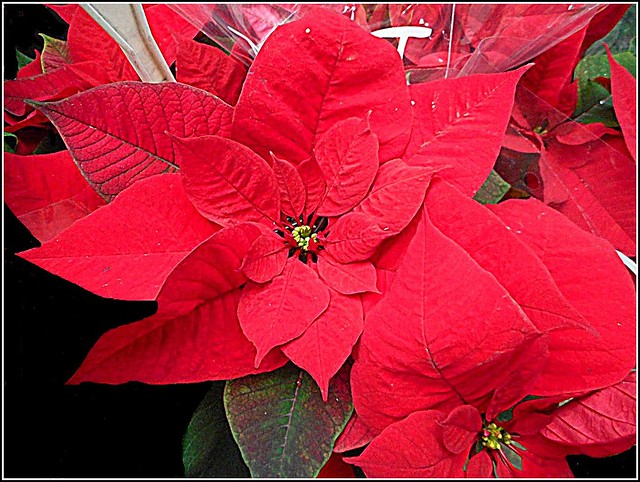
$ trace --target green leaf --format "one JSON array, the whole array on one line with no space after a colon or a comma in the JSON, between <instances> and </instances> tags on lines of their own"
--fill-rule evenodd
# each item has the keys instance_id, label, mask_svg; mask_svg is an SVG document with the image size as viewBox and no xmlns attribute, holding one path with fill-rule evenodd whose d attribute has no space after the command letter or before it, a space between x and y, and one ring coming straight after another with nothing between
<instances>
[{"instance_id":1,"label":"green leaf","mask_svg":"<svg viewBox=\"0 0 640 482\"><path fill-rule=\"evenodd\" d=\"M503 423L509 422L513 417L513 409L516 407L514 406L500 413L496 418L497 421Z\"/></svg>"},{"instance_id":2,"label":"green leaf","mask_svg":"<svg viewBox=\"0 0 640 482\"><path fill-rule=\"evenodd\" d=\"M66 64L70 63L69 52L68 46L66 41L53 38L41 33L39 34L44 40L44 45L41 56L42 71L46 73L56 69Z\"/></svg>"},{"instance_id":3,"label":"green leaf","mask_svg":"<svg viewBox=\"0 0 640 482\"><path fill-rule=\"evenodd\" d=\"M501 447L501 451L512 466L516 469L522 471L522 457L509 447L501 442L499 442Z\"/></svg>"},{"instance_id":4,"label":"green leaf","mask_svg":"<svg viewBox=\"0 0 640 482\"><path fill-rule=\"evenodd\" d=\"M487 178L474 197L476 201L482 204L496 204L501 200L511 187L511 185L504 180L498 173L492 170Z\"/></svg>"},{"instance_id":5,"label":"green leaf","mask_svg":"<svg viewBox=\"0 0 640 482\"><path fill-rule=\"evenodd\" d=\"M527 449L522 445L518 442L513 439L512 439L510 443L510 445L514 446L519 449L525 451L527 451Z\"/></svg>"},{"instance_id":6,"label":"green leaf","mask_svg":"<svg viewBox=\"0 0 640 482\"><path fill-rule=\"evenodd\" d=\"M592 80L598 77L603 77L610 78L610 67L606 53L605 55L596 55L583 58L578 64L574 71L574 77L583 80ZM636 58L634 54L630 52L621 52L623 53L613 54L614 59L634 76L636 75Z\"/></svg>"},{"instance_id":7,"label":"green leaf","mask_svg":"<svg viewBox=\"0 0 640 482\"><path fill-rule=\"evenodd\" d=\"M186 477L227 477L231 478L248 477L250 473L243 461L238 447L233 438L227 421L223 402L224 382L214 382L212 387L194 413L184 437L182 455Z\"/></svg>"},{"instance_id":8,"label":"green leaf","mask_svg":"<svg viewBox=\"0 0 640 482\"><path fill-rule=\"evenodd\" d=\"M596 42L586 50L586 55L592 55L605 53L603 43L606 43L614 53L629 51L635 54L635 42L637 27L637 5L631 5L617 25L602 39Z\"/></svg>"},{"instance_id":9,"label":"green leaf","mask_svg":"<svg viewBox=\"0 0 640 482\"><path fill-rule=\"evenodd\" d=\"M32 62L34 59L31 58L24 54L16 48L16 56L18 68L18 70L22 68Z\"/></svg>"},{"instance_id":10,"label":"green leaf","mask_svg":"<svg viewBox=\"0 0 640 482\"><path fill-rule=\"evenodd\" d=\"M251 472L252 477L268 478L295 477L306 478L315 477L330 456L336 439L344 428L353 411L349 385L349 364L345 365L330 382L328 402L324 403L316 383L307 373L290 363L276 371L227 382L224 399L227 416L233 435L239 446L243 457Z\"/></svg>"},{"instance_id":11,"label":"green leaf","mask_svg":"<svg viewBox=\"0 0 640 482\"><path fill-rule=\"evenodd\" d=\"M15 151L17 147L18 138L12 133L4 132L4 152L15 153Z\"/></svg>"}]
</instances>

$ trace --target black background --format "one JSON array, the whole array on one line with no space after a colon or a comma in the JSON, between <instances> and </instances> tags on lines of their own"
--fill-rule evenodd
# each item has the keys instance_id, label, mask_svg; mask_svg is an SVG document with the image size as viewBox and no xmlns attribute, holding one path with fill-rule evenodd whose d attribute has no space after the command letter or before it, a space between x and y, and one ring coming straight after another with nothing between
<instances>
[{"instance_id":1,"label":"black background","mask_svg":"<svg viewBox=\"0 0 640 482\"><path fill-rule=\"evenodd\" d=\"M4 445L3 472L6 477L181 477L184 473L181 457L182 438L192 414L211 385L207 383L187 385L153 386L135 383L114 386L93 384L71 386L63 385L77 368L100 335L110 328L148 316L155 311L155 304L126 302L102 299L32 265L13 254L39 245L5 205L4 214L4 349ZM34 4L3 5L5 78L11 78L16 74L15 47L32 58L34 48L41 50L43 41L37 34L41 32L56 38L66 39L66 25L48 8ZM636 477L636 451L634 447L625 453L603 460L580 456L568 458L576 477Z\"/></svg>"}]
</instances>

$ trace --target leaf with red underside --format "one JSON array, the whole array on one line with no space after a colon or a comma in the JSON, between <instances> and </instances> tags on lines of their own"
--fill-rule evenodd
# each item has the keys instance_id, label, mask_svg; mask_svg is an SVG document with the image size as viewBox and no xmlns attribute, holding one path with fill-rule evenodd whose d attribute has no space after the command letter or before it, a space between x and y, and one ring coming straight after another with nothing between
<instances>
[{"instance_id":1,"label":"leaf with red underside","mask_svg":"<svg viewBox=\"0 0 640 482\"><path fill-rule=\"evenodd\" d=\"M280 193L281 205L281 209L284 214L293 217L297 219L303 211L305 205L306 195L305 186L298 170L289 162L278 158L272 154L272 167L277 179ZM319 180L324 181L321 177Z\"/></svg>"},{"instance_id":2,"label":"leaf with red underside","mask_svg":"<svg viewBox=\"0 0 640 482\"><path fill-rule=\"evenodd\" d=\"M363 200L371 185L378 169L378 141L376 137L371 131L368 119L350 118L333 125L320 139L314 150L315 159L323 173L326 181L326 190L317 210L318 215L330 217L342 214L350 210Z\"/></svg>"},{"instance_id":3,"label":"leaf with red underside","mask_svg":"<svg viewBox=\"0 0 640 482\"><path fill-rule=\"evenodd\" d=\"M392 234L402 231L414 217L423 202L427 186L434 172L429 168L417 166L410 166L400 159L394 159L380 166L370 192L367 196L353 211L361 212L373 219Z\"/></svg>"},{"instance_id":4,"label":"leaf with red underside","mask_svg":"<svg viewBox=\"0 0 640 482\"><path fill-rule=\"evenodd\" d=\"M350 117L363 117L371 110L370 126L380 143L380 160L385 161L402 155L406 146L411 123L412 111L402 63L395 49L385 40L376 38L346 18L334 12L318 7L299 20L280 26L267 39L251 67L235 111L233 133L235 139L247 145L267 160L270 150L279 157L298 163L310 157L314 148L323 136L335 123Z\"/></svg>"},{"instance_id":5,"label":"leaf with red underside","mask_svg":"<svg viewBox=\"0 0 640 482\"><path fill-rule=\"evenodd\" d=\"M268 354L258 369L254 367L255 347L243 334L236 315L240 292L237 288L247 280L238 270L246 249L260 232L257 226L245 224L226 229L215 234L201 244L176 266L167 278L158 296L158 312L147 319L117 328L106 333L96 344L69 383L73 384L88 381L113 384L134 381L155 384L194 383L212 380L225 380L273 370L285 364L287 359L276 350Z\"/></svg>"},{"instance_id":6,"label":"leaf with red underside","mask_svg":"<svg viewBox=\"0 0 640 482\"><path fill-rule=\"evenodd\" d=\"M334 448L334 452L343 453L358 448L362 447L370 442L377 434L366 426L357 415L355 411L346 426L336 441Z\"/></svg>"},{"instance_id":7,"label":"leaf with red underside","mask_svg":"<svg viewBox=\"0 0 640 482\"><path fill-rule=\"evenodd\" d=\"M257 238L248 250L241 267L243 273L251 280L258 283L265 283L281 273L287 261L289 248L284 243L284 239L273 233L264 234Z\"/></svg>"},{"instance_id":8,"label":"leaf with red underside","mask_svg":"<svg viewBox=\"0 0 640 482\"><path fill-rule=\"evenodd\" d=\"M347 295L366 292L367 291L378 292L376 285L376 272L375 268L371 263L367 261L351 263L340 263L327 254L323 253L318 258L317 267L320 277L332 288L340 293Z\"/></svg>"},{"instance_id":9,"label":"leaf with red underside","mask_svg":"<svg viewBox=\"0 0 640 482\"><path fill-rule=\"evenodd\" d=\"M191 201L201 214L211 220L224 226L249 221L261 222L271 226L280 219L280 198L278 185L275 174L267 162L245 146L229 139L217 136L203 136L205 137L175 138L176 156L180 165L186 191Z\"/></svg>"},{"instance_id":10,"label":"leaf with red underside","mask_svg":"<svg viewBox=\"0 0 640 482\"><path fill-rule=\"evenodd\" d=\"M304 333L281 347L282 352L295 364L309 373L319 386L323 400L327 401L329 390L329 382L345 362L351 353L353 347L360 335L363 327L363 318L362 303L359 296L347 296L329 288L330 300L327 309L314 320Z\"/></svg>"},{"instance_id":11,"label":"leaf with red underside","mask_svg":"<svg viewBox=\"0 0 640 482\"><path fill-rule=\"evenodd\" d=\"M536 255L544 264L564 297L596 329L597 337L585 330L573 329L549 336L549 350L565 363L547 366L548 376L541 377L530 393L543 394L573 393L605 387L617 382L626 376L635 365L636 349L635 292L633 282L627 270L610 243L583 230L568 220L561 214L534 199L524 201L512 200L486 207L494 213L533 250Z\"/></svg>"},{"instance_id":12,"label":"leaf with red underside","mask_svg":"<svg viewBox=\"0 0 640 482\"><path fill-rule=\"evenodd\" d=\"M596 140L579 146L569 146L550 141L541 153L540 166L544 189L544 201L587 231L610 241L616 248L629 256L635 256L636 246L636 227L637 221L635 187L636 183L636 164L628 157L600 140ZM608 142L612 144L620 141L609 137Z\"/></svg>"},{"instance_id":13,"label":"leaf with red underside","mask_svg":"<svg viewBox=\"0 0 640 482\"><path fill-rule=\"evenodd\" d=\"M263 358L272 348L288 342L302 334L327 308L330 298L329 290L319 279L314 271L295 257L289 258L282 274L265 284L248 283L243 290L238 309L238 316L244 333L258 348L255 362L258 366Z\"/></svg>"},{"instance_id":14,"label":"leaf with red underside","mask_svg":"<svg viewBox=\"0 0 640 482\"><path fill-rule=\"evenodd\" d=\"M460 478L464 477L463 467L468 454L465 450L458 454L454 454L447 449L443 441L444 431L442 424L445 418L445 414L435 410L413 412L405 419L388 427L372 441L360 456L344 458L346 462L356 465L362 468L367 477L378 478L438 478L449 477Z\"/></svg>"},{"instance_id":15,"label":"leaf with red underside","mask_svg":"<svg viewBox=\"0 0 640 482\"><path fill-rule=\"evenodd\" d=\"M203 89L219 97L230 105L236 105L247 70L244 65L217 48L188 39L179 39L176 63L176 80Z\"/></svg>"},{"instance_id":16,"label":"leaf with red underside","mask_svg":"<svg viewBox=\"0 0 640 482\"><path fill-rule=\"evenodd\" d=\"M637 91L637 82L633 75L618 63L613 57L607 45L605 45L610 66L611 72L611 87L614 109L622 131L627 148L634 160L636 160L637 138L637 107L636 103Z\"/></svg>"},{"instance_id":17,"label":"leaf with red underside","mask_svg":"<svg viewBox=\"0 0 640 482\"><path fill-rule=\"evenodd\" d=\"M309 214L315 211L318 204L324 195L326 188L326 183L323 173L315 159L312 157L298 164L297 169L306 191L305 206L305 214Z\"/></svg>"},{"instance_id":18,"label":"leaf with red underside","mask_svg":"<svg viewBox=\"0 0 640 482\"><path fill-rule=\"evenodd\" d=\"M351 212L337 219L336 222L329 226L326 236L328 237L324 243L327 253L340 262L347 263L366 260L372 256L378 246L387 238L391 235L377 224L375 218L372 218L361 212Z\"/></svg>"},{"instance_id":19,"label":"leaf with red underside","mask_svg":"<svg viewBox=\"0 0 640 482\"><path fill-rule=\"evenodd\" d=\"M517 83L528 67L526 66L512 72L493 74L482 74L412 85L410 89L414 105L414 119L410 141L405 158L408 164L414 166L424 166L440 172L441 176L459 188L463 193L472 197L481 186L491 171L498 156L509 120Z\"/></svg>"},{"instance_id":20,"label":"leaf with red underside","mask_svg":"<svg viewBox=\"0 0 640 482\"><path fill-rule=\"evenodd\" d=\"M575 399L555 410L553 419L541 432L544 437L552 441L565 445L575 453L585 454L594 457L604 457L614 455L629 449L636 442L636 373L632 372L621 382L583 397Z\"/></svg>"},{"instance_id":21,"label":"leaf with red underside","mask_svg":"<svg viewBox=\"0 0 640 482\"><path fill-rule=\"evenodd\" d=\"M139 180L155 174L174 171L176 167L176 145L165 132L181 137L227 134L233 109L214 96L185 84L173 83L154 84L138 82L125 82L101 86L55 103L39 104L37 108L44 113L58 129L79 167L96 191L109 201L129 186Z\"/></svg>"},{"instance_id":22,"label":"leaf with red underside","mask_svg":"<svg viewBox=\"0 0 640 482\"><path fill-rule=\"evenodd\" d=\"M352 388L355 409L365 424L378 431L416 411L429 408L449 410L460 404L473 404L484 412L495 390L508 382L526 393L531 382L513 363L522 351L534 345L541 335L501 285L463 250L437 230L423 209L420 223L403 259L392 284L382 299L367 315L352 373Z\"/></svg>"},{"instance_id":23,"label":"leaf with red underside","mask_svg":"<svg viewBox=\"0 0 640 482\"><path fill-rule=\"evenodd\" d=\"M130 188L112 203L77 221L69 228L37 248L25 252L20 255L31 262L100 296L128 300L151 300L155 299L164 281L175 265L218 228L199 215L187 198L178 175L163 175L143 180Z\"/></svg>"},{"instance_id":24,"label":"leaf with red underside","mask_svg":"<svg viewBox=\"0 0 640 482\"><path fill-rule=\"evenodd\" d=\"M18 218L40 242L44 242L55 236L68 227L75 221L86 216L106 203L90 187L80 173L67 150L50 154L21 156L5 152L4 159L5 188L3 197L8 206Z\"/></svg>"}]
</instances>

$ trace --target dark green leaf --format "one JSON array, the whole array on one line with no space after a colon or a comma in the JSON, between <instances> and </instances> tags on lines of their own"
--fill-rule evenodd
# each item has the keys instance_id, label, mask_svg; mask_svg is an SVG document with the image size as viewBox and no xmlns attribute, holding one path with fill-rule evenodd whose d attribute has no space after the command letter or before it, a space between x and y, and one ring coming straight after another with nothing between
<instances>
[{"instance_id":1,"label":"dark green leaf","mask_svg":"<svg viewBox=\"0 0 640 482\"><path fill-rule=\"evenodd\" d=\"M513 417L513 409L514 407L511 408L502 412L496 417L496 421L503 423L509 422Z\"/></svg>"},{"instance_id":2,"label":"dark green leaf","mask_svg":"<svg viewBox=\"0 0 640 482\"><path fill-rule=\"evenodd\" d=\"M12 133L9 133L5 132L4 135L4 152L15 153L15 152L17 145L18 140L16 136Z\"/></svg>"},{"instance_id":3,"label":"dark green leaf","mask_svg":"<svg viewBox=\"0 0 640 482\"><path fill-rule=\"evenodd\" d=\"M317 385L309 375L291 363L276 371L227 382L224 399L227 416L233 434L253 477L265 478L270 477L315 477L329 458L336 438L342 431L353 411L349 385L349 365L344 366L330 382L328 402L324 403Z\"/></svg>"},{"instance_id":4,"label":"dark green leaf","mask_svg":"<svg viewBox=\"0 0 640 482\"><path fill-rule=\"evenodd\" d=\"M474 197L476 201L482 204L497 204L504 196L511 187L496 171L492 170L487 178Z\"/></svg>"},{"instance_id":5,"label":"dark green leaf","mask_svg":"<svg viewBox=\"0 0 640 482\"><path fill-rule=\"evenodd\" d=\"M196 410L188 427L183 442L183 450L182 454L186 477L221 477L230 478L249 477L250 473L244 462L229 428L223 404L224 382L214 382L212 387Z\"/></svg>"},{"instance_id":6,"label":"dark green leaf","mask_svg":"<svg viewBox=\"0 0 640 482\"><path fill-rule=\"evenodd\" d=\"M574 72L574 77L583 80L592 80L598 77L603 77L610 78L610 68L607 56L606 55L596 55L583 58L578 64ZM634 54L630 52L624 52L613 55L614 59L621 65L627 69L632 75L636 76L636 59Z\"/></svg>"},{"instance_id":7,"label":"dark green leaf","mask_svg":"<svg viewBox=\"0 0 640 482\"><path fill-rule=\"evenodd\" d=\"M605 43L610 47L612 52L617 53L619 52L630 51L635 54L635 42L637 27L636 28L637 18L637 5L631 5L623 17L613 29L602 39L596 42L587 50L586 55L605 54L603 43Z\"/></svg>"},{"instance_id":8,"label":"dark green leaf","mask_svg":"<svg viewBox=\"0 0 640 482\"><path fill-rule=\"evenodd\" d=\"M518 442L512 439L510 444L521 450L526 451L528 450L522 445Z\"/></svg>"},{"instance_id":9,"label":"dark green leaf","mask_svg":"<svg viewBox=\"0 0 640 482\"><path fill-rule=\"evenodd\" d=\"M518 470L522 470L522 457L513 450L506 445L500 442L501 450L504 455L511 465Z\"/></svg>"},{"instance_id":10,"label":"dark green leaf","mask_svg":"<svg viewBox=\"0 0 640 482\"><path fill-rule=\"evenodd\" d=\"M18 68L18 70L22 68L32 62L34 59L31 58L24 54L20 51L16 49L16 56Z\"/></svg>"}]
</instances>

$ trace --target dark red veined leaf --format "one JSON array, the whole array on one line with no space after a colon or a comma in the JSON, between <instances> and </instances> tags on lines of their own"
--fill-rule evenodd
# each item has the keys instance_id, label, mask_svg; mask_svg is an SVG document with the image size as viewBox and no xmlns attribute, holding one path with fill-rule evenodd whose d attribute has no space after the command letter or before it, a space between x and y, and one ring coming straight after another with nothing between
<instances>
[{"instance_id":1,"label":"dark red veined leaf","mask_svg":"<svg viewBox=\"0 0 640 482\"><path fill-rule=\"evenodd\" d=\"M610 4L598 12L591 20L588 25L586 34L581 49L578 57L582 58L587 49L596 41L602 38L611 31L624 15L630 6L630 4Z\"/></svg>"},{"instance_id":2,"label":"dark red veined leaf","mask_svg":"<svg viewBox=\"0 0 640 482\"><path fill-rule=\"evenodd\" d=\"M243 256L253 240L260 234L259 226L244 224L219 231L203 242L178 264L168 276L158 296L158 312L147 319L111 330L101 337L69 383L88 381L103 383L122 383L133 380L151 384L194 383L209 380L225 380L276 369L286 363L286 358L276 350L268 354L258 369L254 367L255 347L243 334L236 315L240 291L236 289L247 280L239 271Z\"/></svg>"},{"instance_id":3,"label":"dark red veined leaf","mask_svg":"<svg viewBox=\"0 0 640 482\"><path fill-rule=\"evenodd\" d=\"M472 446L474 440L482 430L482 420L479 412L475 407L468 405L462 405L453 409L441 423L443 430L443 441L446 448L454 454L458 454Z\"/></svg>"},{"instance_id":4,"label":"dark red veined leaf","mask_svg":"<svg viewBox=\"0 0 640 482\"><path fill-rule=\"evenodd\" d=\"M168 83L154 84L138 82L123 82L98 87L55 103L39 104L38 108L48 117L57 128L65 141L78 165L96 191L106 199L111 200L123 190L140 179L156 174L173 171L177 167L176 160L175 144L165 132L181 137L227 134L230 122L232 108L214 96L203 91L180 83Z\"/></svg>"},{"instance_id":5,"label":"dark red veined leaf","mask_svg":"<svg viewBox=\"0 0 640 482\"><path fill-rule=\"evenodd\" d=\"M227 138L216 136L203 136L205 137L175 138L176 156L181 167L181 172L186 191L191 201L201 214L211 220L224 226L247 221L261 222L271 226L280 220L280 198L278 185L275 174L267 162L245 146Z\"/></svg>"},{"instance_id":6,"label":"dark red veined leaf","mask_svg":"<svg viewBox=\"0 0 640 482\"><path fill-rule=\"evenodd\" d=\"M17 71L16 75L16 79L20 79L25 78L32 77L43 74L41 55L38 50L34 50L35 59L24 66Z\"/></svg>"},{"instance_id":7,"label":"dark red veined leaf","mask_svg":"<svg viewBox=\"0 0 640 482\"><path fill-rule=\"evenodd\" d=\"M362 447L369 443L377 434L364 424L354 411L351 418L338 438L334 447L334 452L343 453L358 448Z\"/></svg>"},{"instance_id":8,"label":"dark red veined leaf","mask_svg":"<svg viewBox=\"0 0 640 482\"><path fill-rule=\"evenodd\" d=\"M18 218L41 243L47 241L68 227L75 221L86 216L105 203L87 183L74 163L70 153L66 150L50 154L26 156L20 156L5 152L4 157L4 166L5 182L4 199L8 206Z\"/></svg>"},{"instance_id":9,"label":"dark red veined leaf","mask_svg":"<svg viewBox=\"0 0 640 482\"><path fill-rule=\"evenodd\" d=\"M133 186L111 204L103 207L86 217L77 221L70 227L39 247L20 254L25 259L100 296L128 300L151 300L155 299L164 281L175 265L218 228L198 214L186 196L178 175L163 175L143 180Z\"/></svg>"},{"instance_id":10,"label":"dark red veined leaf","mask_svg":"<svg viewBox=\"0 0 640 482\"><path fill-rule=\"evenodd\" d=\"M41 60L42 66L42 71L47 73L69 64L73 63L69 55L68 46L66 41L53 38L44 34L40 34L44 41L44 43Z\"/></svg>"},{"instance_id":11,"label":"dark red veined leaf","mask_svg":"<svg viewBox=\"0 0 640 482\"><path fill-rule=\"evenodd\" d=\"M45 73L31 77L27 77L14 80L4 81L4 109L15 116L24 116L32 107L25 104L24 100L47 101L63 98L89 88L100 83L91 76L97 71L98 62L84 62L79 64L64 66L49 73Z\"/></svg>"},{"instance_id":12,"label":"dark red veined leaf","mask_svg":"<svg viewBox=\"0 0 640 482\"><path fill-rule=\"evenodd\" d=\"M584 397L574 399L554 411L554 416L551 422L542 430L542 434L545 438L566 446L574 453L584 454L594 457L604 457L614 455L629 449L636 442L636 373L632 372L622 381L609 387L602 389Z\"/></svg>"},{"instance_id":13,"label":"dark red veined leaf","mask_svg":"<svg viewBox=\"0 0 640 482\"><path fill-rule=\"evenodd\" d=\"M376 38L341 15L322 8L317 8L299 20L280 26L267 39L252 65L238 102L234 117L233 136L267 159L270 150L279 157L298 163L310 157L313 149L322 137L336 122L352 117L363 117L371 110L370 125L380 144L379 160L384 161L401 156L406 147L411 120L411 106L401 61L395 49L385 40Z\"/></svg>"},{"instance_id":14,"label":"dark red veined leaf","mask_svg":"<svg viewBox=\"0 0 640 482\"><path fill-rule=\"evenodd\" d=\"M326 190L317 210L318 215L330 217L342 214L350 210L363 200L371 185L378 169L378 139L371 131L368 119L350 118L336 123L321 137L314 149L314 157L323 173L326 184Z\"/></svg>"},{"instance_id":15,"label":"dark red veined leaf","mask_svg":"<svg viewBox=\"0 0 640 482\"><path fill-rule=\"evenodd\" d=\"M529 66L525 66L515 71L496 74L481 74L412 85L410 90L414 105L414 120L410 141L405 158L410 165L429 167L460 189L466 195L473 196L488 176L497 158L508 123L514 99L516 84Z\"/></svg>"},{"instance_id":16,"label":"dark red veined leaf","mask_svg":"<svg viewBox=\"0 0 640 482\"><path fill-rule=\"evenodd\" d=\"M393 234L378 225L375 219L370 217L363 213L359 212L351 212L339 218L329 228L326 241L324 243L327 253L336 259L338 262L347 263L366 260L376 251L376 249L385 239Z\"/></svg>"},{"instance_id":17,"label":"dark red veined leaf","mask_svg":"<svg viewBox=\"0 0 640 482\"><path fill-rule=\"evenodd\" d=\"M295 257L289 258L282 274L265 284L248 283L243 290L238 309L238 315L244 334L258 347L255 362L257 367L266 354L273 348L288 342L302 334L327 308L330 298L329 290L319 279L314 271Z\"/></svg>"},{"instance_id":18,"label":"dark red veined leaf","mask_svg":"<svg viewBox=\"0 0 640 482\"><path fill-rule=\"evenodd\" d=\"M637 91L637 82L633 75L618 63L613 57L608 46L605 45L610 66L611 72L611 87L614 109L622 131L627 148L634 160L636 160L637 138L637 107L636 103Z\"/></svg>"},{"instance_id":19,"label":"dark red veined leaf","mask_svg":"<svg viewBox=\"0 0 640 482\"><path fill-rule=\"evenodd\" d=\"M414 217L423 202L426 190L434 171L428 168L417 166L410 166L400 159L394 159L380 166L370 192L367 196L353 211L361 212L373 219L384 229L392 234L400 232Z\"/></svg>"},{"instance_id":20,"label":"dark red veined leaf","mask_svg":"<svg viewBox=\"0 0 640 482\"><path fill-rule=\"evenodd\" d=\"M540 168L544 189L544 201L587 231L610 241L616 248L629 256L634 256L636 248L636 225L637 221L635 189L636 182L635 163L619 151L601 141L597 140L578 146L567 146L554 142L547 143L546 149L541 150ZM608 138L610 144L616 142L615 138Z\"/></svg>"},{"instance_id":21,"label":"dark red veined leaf","mask_svg":"<svg viewBox=\"0 0 640 482\"><path fill-rule=\"evenodd\" d=\"M318 387L308 374L293 364L289 364L273 372L226 382L224 404L231 431L254 478L314 478L331 455L334 442L353 412L349 387L349 365L345 366L332 381L327 402L323 401Z\"/></svg>"},{"instance_id":22,"label":"dark red veined leaf","mask_svg":"<svg viewBox=\"0 0 640 482\"><path fill-rule=\"evenodd\" d=\"M371 263L367 261L351 263L340 263L327 254L323 253L318 258L317 267L320 277L332 288L340 293L347 295L366 292L367 291L378 292L376 285L376 272L375 268Z\"/></svg>"},{"instance_id":23,"label":"dark red veined leaf","mask_svg":"<svg viewBox=\"0 0 640 482\"><path fill-rule=\"evenodd\" d=\"M298 170L292 164L285 160L281 160L272 154L272 167L277 179L280 193L281 205L282 213L297 219L302 213L305 207L306 195L305 186ZM316 185L311 182L311 186ZM318 179L323 182L322 178ZM308 166L312 164L305 164ZM318 166L314 165L312 168Z\"/></svg>"},{"instance_id":24,"label":"dark red veined leaf","mask_svg":"<svg viewBox=\"0 0 640 482\"><path fill-rule=\"evenodd\" d=\"M367 477L380 478L439 478L448 477L461 478L465 476L462 469L469 452L465 451L455 455L447 449L443 442L443 431L442 422L445 418L445 413L434 410L412 412L407 418L388 427L372 441L360 456L345 458L345 461L361 467Z\"/></svg>"},{"instance_id":25,"label":"dark red veined leaf","mask_svg":"<svg viewBox=\"0 0 640 482\"><path fill-rule=\"evenodd\" d=\"M363 317L362 304L359 296L347 296L329 288L330 301L326 310L316 318L306 330L299 336L281 347L282 352L294 363L311 375L318 385L322 395L323 401L327 401L330 381L351 354L354 345L362 332L363 324Z\"/></svg>"},{"instance_id":26,"label":"dark red veined leaf","mask_svg":"<svg viewBox=\"0 0 640 482\"><path fill-rule=\"evenodd\" d=\"M320 479L325 478L355 478L356 476L353 467L342 460L342 456L336 453L333 453L327 462L320 471L316 477Z\"/></svg>"},{"instance_id":27,"label":"dark red veined leaf","mask_svg":"<svg viewBox=\"0 0 640 482\"><path fill-rule=\"evenodd\" d=\"M544 264L567 301L596 329L597 337L585 330L573 329L549 338L549 350L564 359L564 364L547 367L548 376L541 377L531 393L574 393L606 387L623 379L635 365L635 295L633 283L625 267L610 243L583 230L568 220L561 214L547 207L535 199L529 199L525 201L512 200L486 207L500 217L506 226L510 227L531 248Z\"/></svg>"},{"instance_id":28,"label":"dark red veined leaf","mask_svg":"<svg viewBox=\"0 0 640 482\"><path fill-rule=\"evenodd\" d=\"M247 70L244 65L215 47L197 42L189 39L178 39L178 45L176 65L176 80L203 89L217 96L230 105L235 105L238 99Z\"/></svg>"},{"instance_id":29,"label":"dark red veined leaf","mask_svg":"<svg viewBox=\"0 0 640 482\"><path fill-rule=\"evenodd\" d=\"M306 191L305 206L305 215L308 214L313 213L324 195L326 188L326 183L323 172L313 157L312 157L298 164L297 169Z\"/></svg>"},{"instance_id":30,"label":"dark red veined leaf","mask_svg":"<svg viewBox=\"0 0 640 482\"><path fill-rule=\"evenodd\" d=\"M258 283L265 283L281 273L287 261L289 248L285 244L283 239L274 233L271 233L262 235L255 240L247 252L241 267L243 273L251 280Z\"/></svg>"},{"instance_id":31,"label":"dark red veined leaf","mask_svg":"<svg viewBox=\"0 0 640 482\"><path fill-rule=\"evenodd\" d=\"M176 62L178 46L181 40L191 40L198 33L200 29L192 24L166 4L149 4L143 5L144 11L148 21L151 32L167 64L170 65Z\"/></svg>"},{"instance_id":32,"label":"dark red veined leaf","mask_svg":"<svg viewBox=\"0 0 640 482\"><path fill-rule=\"evenodd\" d=\"M438 231L423 210L421 220L391 286L383 297L367 315L352 373L352 388L355 410L367 425L378 431L416 411L431 407L447 411L461 404L471 404L484 411L495 390L510 385L513 391L526 394L531 385L531 374L515 363L522 352L538 345L540 334L501 285L458 246ZM543 358L543 352L535 355Z\"/></svg>"}]
</instances>

